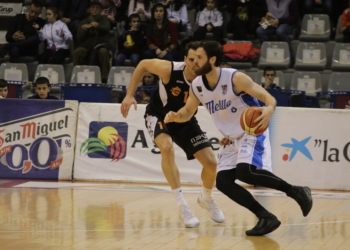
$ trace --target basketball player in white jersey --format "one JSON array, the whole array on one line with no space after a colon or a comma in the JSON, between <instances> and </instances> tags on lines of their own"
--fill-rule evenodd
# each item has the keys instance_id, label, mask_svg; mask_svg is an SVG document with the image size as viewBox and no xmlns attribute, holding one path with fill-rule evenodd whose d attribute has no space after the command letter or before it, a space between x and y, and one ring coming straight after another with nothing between
<instances>
[{"instance_id":1,"label":"basketball player in white jersey","mask_svg":"<svg viewBox=\"0 0 350 250\"><path fill-rule=\"evenodd\" d=\"M166 114L170 111L176 111L185 105L187 100L191 82L196 76L194 69L195 52L199 44L198 42L193 42L186 45L184 62L173 62L157 59L147 60L143 60L139 63L134 72L125 98L122 103L121 110L124 117L127 117L130 106L134 104L136 110L136 102L134 97L137 86L140 80L146 71L158 75L160 78L159 86L157 90L150 99L150 103L146 108L145 120L147 128L152 139L160 150L162 158L162 170L170 186L177 201L178 205L179 216L184 222L185 226L190 228L199 225L199 221L190 210L188 204L184 198L180 182L180 174L176 164L173 145L174 142L183 149L189 160L196 158L202 164L203 168L201 176L203 184L203 189L197 201L199 205L207 210L211 218L218 223L224 222L225 219L223 214L214 201L212 194L212 189L215 183L217 162L209 140L199 126L197 121L194 115L187 123L175 124L165 126L163 121ZM199 143L195 138L201 138Z\"/></svg>"},{"instance_id":2,"label":"basketball player in white jersey","mask_svg":"<svg viewBox=\"0 0 350 250\"><path fill-rule=\"evenodd\" d=\"M222 59L222 52L221 45L214 41L202 42L196 52L195 71L198 76L192 83L189 97L185 106L177 112L169 112L164 119L165 123L176 122L180 123L188 120L196 111L200 103L204 105L212 117L217 127L224 136L220 144L225 145L220 156L216 184L218 189L234 201L250 210L259 218L257 225L245 233L249 236L259 236L270 233L279 227L281 223L276 217L259 204L247 190L235 183L236 179L249 184L272 188L284 192L289 196L297 201L301 208L304 216L308 214L312 207L311 190L307 187L293 186L271 173L271 151L270 147L268 129L262 135L254 136L244 133L240 125L240 117L243 111L252 106L258 106L258 110L262 111L262 115L257 120L262 128L266 128L276 106L276 100L263 88L252 81L250 77L234 69L219 68ZM259 107L258 99L265 103L266 107Z\"/></svg>"}]
</instances>

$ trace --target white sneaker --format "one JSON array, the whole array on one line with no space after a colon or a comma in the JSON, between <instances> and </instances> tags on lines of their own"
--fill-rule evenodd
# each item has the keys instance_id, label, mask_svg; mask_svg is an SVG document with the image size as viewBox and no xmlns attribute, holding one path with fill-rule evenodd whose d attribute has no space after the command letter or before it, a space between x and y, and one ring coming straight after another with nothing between
<instances>
[{"instance_id":1,"label":"white sneaker","mask_svg":"<svg viewBox=\"0 0 350 250\"><path fill-rule=\"evenodd\" d=\"M206 209L209 213L210 218L214 221L218 223L221 223L225 221L225 219L224 215L217 205L212 197L208 200L204 200L202 196L202 193L200 193L199 198L198 196L197 202L202 208Z\"/></svg>"},{"instance_id":2,"label":"white sneaker","mask_svg":"<svg viewBox=\"0 0 350 250\"><path fill-rule=\"evenodd\" d=\"M187 229L188 228L192 228L198 226L200 223L197 217L195 217L193 213L190 210L188 206L184 205L179 205L181 206L178 206L179 217L182 219Z\"/></svg>"}]
</instances>

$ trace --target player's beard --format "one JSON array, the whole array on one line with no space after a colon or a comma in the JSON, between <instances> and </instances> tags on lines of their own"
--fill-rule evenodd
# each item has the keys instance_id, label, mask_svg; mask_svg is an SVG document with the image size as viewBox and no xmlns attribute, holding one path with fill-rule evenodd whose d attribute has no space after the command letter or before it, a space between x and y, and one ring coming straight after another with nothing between
<instances>
[{"instance_id":1,"label":"player's beard","mask_svg":"<svg viewBox=\"0 0 350 250\"><path fill-rule=\"evenodd\" d=\"M212 69L212 68L210 64L208 59L207 62L201 67L197 69L195 69L195 74L198 76L208 74Z\"/></svg>"}]
</instances>

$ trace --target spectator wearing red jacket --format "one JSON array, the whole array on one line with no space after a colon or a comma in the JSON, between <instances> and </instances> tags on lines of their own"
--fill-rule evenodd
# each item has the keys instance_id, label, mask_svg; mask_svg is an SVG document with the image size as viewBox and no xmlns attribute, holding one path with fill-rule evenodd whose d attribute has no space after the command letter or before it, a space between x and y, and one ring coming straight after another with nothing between
<instances>
[{"instance_id":1,"label":"spectator wearing red jacket","mask_svg":"<svg viewBox=\"0 0 350 250\"><path fill-rule=\"evenodd\" d=\"M171 61L178 61L180 56L180 52L178 49L179 45L178 40L179 34L177 29L174 23L168 20L166 7L163 4L159 3L153 6L151 11L152 15L151 18L151 22L148 26L147 31L147 44L148 50L144 51L143 57L146 59L150 59L157 58L166 60Z\"/></svg>"},{"instance_id":2,"label":"spectator wearing red jacket","mask_svg":"<svg viewBox=\"0 0 350 250\"><path fill-rule=\"evenodd\" d=\"M344 37L344 42L346 43L350 43L350 0L349 2L349 7L343 11L342 18L342 26L343 26L342 30Z\"/></svg>"}]
</instances>

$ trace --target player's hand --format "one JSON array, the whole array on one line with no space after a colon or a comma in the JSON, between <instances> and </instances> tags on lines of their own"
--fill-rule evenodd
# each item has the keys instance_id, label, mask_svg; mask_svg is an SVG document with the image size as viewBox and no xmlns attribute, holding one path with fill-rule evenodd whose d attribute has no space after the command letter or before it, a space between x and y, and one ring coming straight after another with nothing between
<instances>
[{"instance_id":1,"label":"player's hand","mask_svg":"<svg viewBox=\"0 0 350 250\"><path fill-rule=\"evenodd\" d=\"M169 112L168 112L164 119L164 123L176 122L174 121L180 117L180 114L172 111L171 111Z\"/></svg>"},{"instance_id":2,"label":"player's hand","mask_svg":"<svg viewBox=\"0 0 350 250\"><path fill-rule=\"evenodd\" d=\"M132 104L133 106L134 104L134 109L137 110L137 103L135 99L133 98L135 97L131 97L127 95L122 102L121 108L121 112L124 118L126 118L128 115L129 110Z\"/></svg>"},{"instance_id":3,"label":"player's hand","mask_svg":"<svg viewBox=\"0 0 350 250\"><path fill-rule=\"evenodd\" d=\"M231 141L230 140L226 138L222 138L219 143L220 146L224 146L232 144L231 143Z\"/></svg>"},{"instance_id":4,"label":"player's hand","mask_svg":"<svg viewBox=\"0 0 350 250\"><path fill-rule=\"evenodd\" d=\"M259 110L263 113L257 118L256 118L254 122L259 122L257 126L262 128L260 129L264 129L268 127L270 119L274 112L274 110L273 108L269 106L270 107L262 107L256 108L254 109Z\"/></svg>"}]
</instances>

